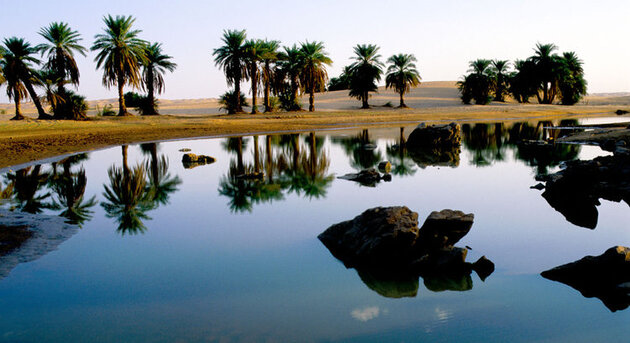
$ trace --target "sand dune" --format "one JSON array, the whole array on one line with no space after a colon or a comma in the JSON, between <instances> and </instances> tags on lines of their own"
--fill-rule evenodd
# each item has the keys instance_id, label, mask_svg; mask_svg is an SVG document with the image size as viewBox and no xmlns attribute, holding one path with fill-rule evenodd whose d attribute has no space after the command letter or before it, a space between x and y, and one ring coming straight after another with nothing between
<instances>
[{"instance_id":1,"label":"sand dune","mask_svg":"<svg viewBox=\"0 0 630 343\"><path fill-rule=\"evenodd\" d=\"M425 82L405 95L405 103L413 109L425 110L432 108L439 108L442 112L454 107L464 107L459 98L459 94L455 81L438 81L434 82ZM160 113L171 115L193 115L216 114L222 113L217 99L211 98L200 99L160 100ZM347 90L317 93L315 97L316 111L345 111L358 109L361 105L360 101L349 97ZM630 106L630 95L622 93L614 94L595 94L587 97L577 106L586 105L607 105ZM399 95L390 89L380 87L378 93L374 93L369 101L373 111L384 111L383 105L390 103L394 106L399 106ZM97 107L101 109L109 103L116 112L118 105L117 99L89 100L90 111L88 115L95 115ZM6 112L0 115L0 119L9 119L14 112L14 104L0 104L0 112ZM24 114L31 117L36 116L36 112L32 102L22 104ZM487 106L489 111L494 107L502 107L516 104L513 100L506 103L493 103ZM303 106L308 108L308 96L304 95L301 99ZM259 106L263 102L261 97L258 102ZM467 110L460 108L459 111Z\"/></svg>"}]
</instances>

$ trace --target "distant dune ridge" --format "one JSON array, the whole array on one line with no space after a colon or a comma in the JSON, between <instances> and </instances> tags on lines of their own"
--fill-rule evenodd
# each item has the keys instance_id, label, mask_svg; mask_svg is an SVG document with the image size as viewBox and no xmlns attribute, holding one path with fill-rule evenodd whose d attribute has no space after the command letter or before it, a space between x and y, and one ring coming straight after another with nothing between
<instances>
[{"instance_id":1,"label":"distant dune ridge","mask_svg":"<svg viewBox=\"0 0 630 343\"><path fill-rule=\"evenodd\" d=\"M412 89L410 93L405 95L405 102L409 107L422 109L464 106L459 97L459 92L454 81L433 81L431 82L424 82L417 88ZM223 113L216 98L206 98L204 99L188 99L174 100L160 99L160 113L172 115L194 115ZM315 106L317 111L337 111L358 110L361 104L359 100L349 97L347 89L333 92L315 93ZM584 105L613 105L626 106L630 105L630 93L598 93L586 96L577 106ZM399 102L399 95L392 90L379 87L378 93L374 93L368 102L376 110L382 110L384 105L389 102L394 108ZM89 101L90 110L87 114L94 115L97 106L101 108L108 104L112 105L114 110L118 110L118 99L104 99ZM0 104L0 109L6 112L0 118L7 119L11 117L14 111L14 104L10 103ZM28 102L22 105L23 112L30 117L35 117L36 111L32 103ZM305 110L308 106L308 96L303 96L301 100ZM504 103L493 102L490 106L504 106ZM516 102L510 99L506 104L515 104ZM535 98L531 103L536 104ZM132 113L136 113L132 108Z\"/></svg>"}]
</instances>

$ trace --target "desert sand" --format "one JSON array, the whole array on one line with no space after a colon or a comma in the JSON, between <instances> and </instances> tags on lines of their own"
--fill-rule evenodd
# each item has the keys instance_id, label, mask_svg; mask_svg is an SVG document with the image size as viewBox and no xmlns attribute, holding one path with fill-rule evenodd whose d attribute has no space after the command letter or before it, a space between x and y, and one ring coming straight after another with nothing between
<instances>
[{"instance_id":1,"label":"desert sand","mask_svg":"<svg viewBox=\"0 0 630 343\"><path fill-rule=\"evenodd\" d=\"M94 116L96 107L102 108L106 104L112 104L117 111L117 99L90 101L90 121L40 121L32 119L17 122L8 120L13 116L14 104L0 104L0 168L64 154L87 151L115 145L183 138L272 133L301 132L328 129L394 126L419 122L435 123L452 122L482 122L535 120L568 117L594 117L611 116L616 109L630 109L630 95L608 94L587 96L579 105L571 106L508 103L494 103L484 106L461 104L455 82L426 82L405 96L405 102L411 108L401 109L382 106L389 102L394 106L398 105L398 94L382 88L370 100L371 110L359 110L360 102L348 96L347 90L315 94L316 113L305 112L226 115L221 113L217 99L160 100L160 116L148 117L135 116L124 118ZM35 118L36 112L32 103L26 103L21 106L26 117ZM308 100L305 96L301 102L307 106Z\"/></svg>"}]
</instances>

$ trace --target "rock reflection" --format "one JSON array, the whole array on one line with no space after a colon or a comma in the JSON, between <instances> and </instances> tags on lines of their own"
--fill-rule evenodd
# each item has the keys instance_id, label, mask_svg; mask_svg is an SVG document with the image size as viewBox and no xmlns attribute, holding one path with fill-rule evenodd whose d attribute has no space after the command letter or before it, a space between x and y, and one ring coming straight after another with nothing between
<instances>
[{"instance_id":1,"label":"rock reflection","mask_svg":"<svg viewBox=\"0 0 630 343\"><path fill-rule=\"evenodd\" d=\"M577 290L585 297L590 298L595 297L601 300L604 305L612 312L624 310L630 306L630 248L620 246L616 246L609 249L600 256L587 256L577 261L560 266L554 268L541 273L542 276L548 279L566 284Z\"/></svg>"}]
</instances>

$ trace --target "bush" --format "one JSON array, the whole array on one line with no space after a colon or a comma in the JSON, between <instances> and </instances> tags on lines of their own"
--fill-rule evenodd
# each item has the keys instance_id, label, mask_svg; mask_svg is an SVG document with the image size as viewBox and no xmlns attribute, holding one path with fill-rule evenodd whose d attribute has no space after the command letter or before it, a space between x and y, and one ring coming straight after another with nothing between
<instances>
[{"instance_id":1,"label":"bush","mask_svg":"<svg viewBox=\"0 0 630 343\"><path fill-rule=\"evenodd\" d=\"M293 98L293 93L289 90L280 93L278 98L280 102L280 108L283 110L288 112L293 111L301 111L302 109L302 105L299 101L299 100Z\"/></svg>"},{"instance_id":2,"label":"bush","mask_svg":"<svg viewBox=\"0 0 630 343\"><path fill-rule=\"evenodd\" d=\"M277 112L280 107L280 102L278 97L269 97L269 104L270 112Z\"/></svg>"},{"instance_id":3,"label":"bush","mask_svg":"<svg viewBox=\"0 0 630 343\"><path fill-rule=\"evenodd\" d=\"M101 109L103 110L99 109L99 107L97 104L96 111L96 116L115 116L116 114L117 113L113 110L113 106L111 104L107 104Z\"/></svg>"},{"instance_id":4,"label":"bush","mask_svg":"<svg viewBox=\"0 0 630 343\"><path fill-rule=\"evenodd\" d=\"M151 102L148 96L140 96L140 98L138 101L138 106L136 106L136 108L137 112L141 115L157 115L158 101L155 99Z\"/></svg>"},{"instance_id":5,"label":"bush","mask_svg":"<svg viewBox=\"0 0 630 343\"><path fill-rule=\"evenodd\" d=\"M235 91L228 91L220 96L219 101L221 105L220 109L225 111L229 114L236 114L237 104L237 100L236 96ZM245 96L241 91L240 95L239 93L241 106L249 106L246 100Z\"/></svg>"},{"instance_id":6,"label":"bush","mask_svg":"<svg viewBox=\"0 0 630 343\"><path fill-rule=\"evenodd\" d=\"M136 108L141 106L141 104L143 96L135 92L128 92L124 94L124 99L126 107L132 108Z\"/></svg>"}]
</instances>

